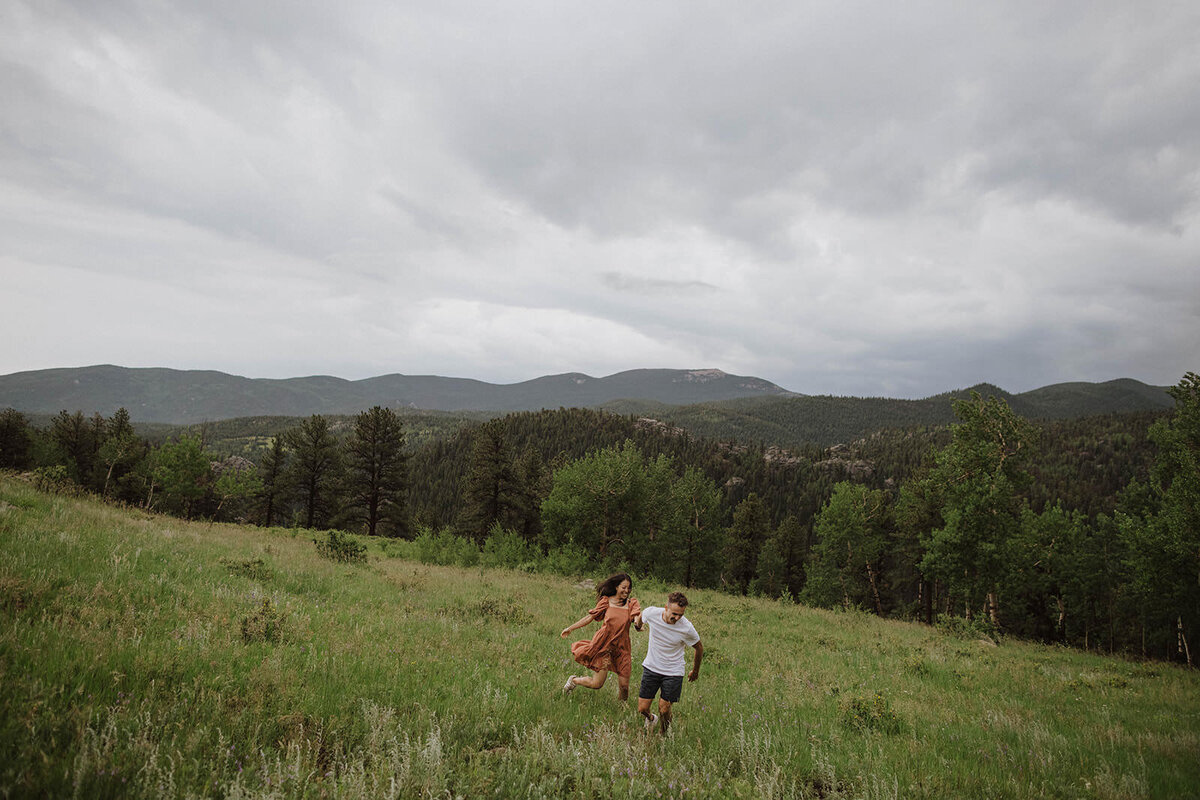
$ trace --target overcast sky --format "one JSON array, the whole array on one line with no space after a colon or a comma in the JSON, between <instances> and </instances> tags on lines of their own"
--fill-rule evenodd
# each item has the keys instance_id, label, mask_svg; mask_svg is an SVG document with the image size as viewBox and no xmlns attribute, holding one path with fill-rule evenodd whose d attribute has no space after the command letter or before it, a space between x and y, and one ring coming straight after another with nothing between
<instances>
[{"instance_id":1,"label":"overcast sky","mask_svg":"<svg viewBox=\"0 0 1200 800\"><path fill-rule=\"evenodd\" d=\"M921 397L987 380L1013 392L1064 381L1129 377L1166 386L1200 366L1200 9L1198 2L650 2L341 2L4 0L0 11L0 373L97 363L217 370L252 377L434 374L509 383L572 370L599 376L640 367L712 368L765 378L799 393Z\"/></svg>"}]
</instances>

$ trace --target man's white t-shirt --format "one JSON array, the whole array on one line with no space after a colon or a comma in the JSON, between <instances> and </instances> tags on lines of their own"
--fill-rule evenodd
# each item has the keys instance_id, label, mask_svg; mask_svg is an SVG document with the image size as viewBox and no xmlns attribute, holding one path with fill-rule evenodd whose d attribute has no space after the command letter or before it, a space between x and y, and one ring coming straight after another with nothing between
<instances>
[{"instance_id":1,"label":"man's white t-shirt","mask_svg":"<svg viewBox=\"0 0 1200 800\"><path fill-rule=\"evenodd\" d=\"M681 617L673 624L668 624L663 618L664 608L651 606L642 610L642 621L650 626L647 651L643 666L658 674L666 676L684 676L686 667L685 653L688 646L693 646L701 640L692 623L685 616Z\"/></svg>"}]
</instances>

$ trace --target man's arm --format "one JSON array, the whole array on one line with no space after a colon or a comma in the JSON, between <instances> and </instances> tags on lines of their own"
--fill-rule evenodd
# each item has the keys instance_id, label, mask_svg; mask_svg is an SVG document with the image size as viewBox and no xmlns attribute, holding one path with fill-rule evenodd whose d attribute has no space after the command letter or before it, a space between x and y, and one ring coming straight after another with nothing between
<instances>
[{"instance_id":1,"label":"man's arm","mask_svg":"<svg viewBox=\"0 0 1200 800\"><path fill-rule=\"evenodd\" d=\"M703 647L702 642L699 641L693 646L695 655L694 658L693 668L688 677L690 682L694 682L698 678L703 655Z\"/></svg>"}]
</instances>

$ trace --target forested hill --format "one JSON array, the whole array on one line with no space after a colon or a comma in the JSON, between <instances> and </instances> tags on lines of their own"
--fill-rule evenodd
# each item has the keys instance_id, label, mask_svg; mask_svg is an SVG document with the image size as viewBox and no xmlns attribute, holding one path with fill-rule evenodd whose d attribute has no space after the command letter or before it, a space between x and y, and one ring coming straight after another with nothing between
<instances>
[{"instance_id":1,"label":"forested hill","mask_svg":"<svg viewBox=\"0 0 1200 800\"><path fill-rule=\"evenodd\" d=\"M1070 419L1092 415L1165 410L1174 406L1165 389L1127 378L1100 383L1061 383L1014 395L988 384L917 400L797 395L763 379L730 375L716 370L633 370L598 379L579 374L549 376L508 386L444 377L391 375L356 381L325 376L280 380L252 379L214 372L100 366L17 373L0 377L0 409L7 407L32 415L79 411L109 415L124 406L136 422L185 424L251 417L301 417L313 414L350 415L374 406L453 412L472 410L496 413L563 408L601 408L622 415L654 416L702 437L794 447L809 444L825 446L851 441L885 428L953 423L952 400L972 392L1004 399L1016 413L1030 419Z\"/></svg>"},{"instance_id":2,"label":"forested hill","mask_svg":"<svg viewBox=\"0 0 1200 800\"><path fill-rule=\"evenodd\" d=\"M678 429L694 439L788 449L825 448L874 437L891 437L897 430L907 437L915 428L942 429L955 422L952 400L969 397L972 391L1004 399L1019 415L1034 421L1071 421L1100 416L1143 417L1169 412L1173 403L1164 390L1128 379L1097 384L1079 383L1053 385L1016 396L986 384L921 400L811 396L800 396L675 406L632 401L610 402L592 410L609 412L594 419L607 419L601 428L614 425L627 426L640 418L665 430ZM187 431L201 436L216 453L252 455L269 446L271 438L298 424L295 415L239 418L186 425L136 423L140 434L157 443ZM496 417L507 416L502 412L454 412L401 410L408 447L413 450ZM327 415L334 430L346 430L351 423L350 415ZM53 415L32 414L29 420L40 427L51 426ZM570 450L578 457L588 451L572 446ZM606 444L621 440L626 433L605 440Z\"/></svg>"},{"instance_id":3,"label":"forested hill","mask_svg":"<svg viewBox=\"0 0 1200 800\"><path fill-rule=\"evenodd\" d=\"M313 414L354 414L374 406L445 411L479 410L504 412L572 407L596 407L623 398L646 404L684 405L749 397L788 396L791 392L760 378L730 375L718 370L643 369L627 371L601 378L575 373L547 376L519 383L502 385L467 379L393 374L355 381L328 376L281 379L252 379L214 371L184 371L161 368L136 369L106 365L89 367L42 370L0 376L0 409L10 407L29 415L81 410L109 415L123 406L138 422L180 424L258 416L307 416Z\"/></svg>"},{"instance_id":4,"label":"forested hill","mask_svg":"<svg viewBox=\"0 0 1200 800\"><path fill-rule=\"evenodd\" d=\"M924 426L888 429L828 449L809 445L792 449L705 439L659 421L582 409L509 414L488 426L470 425L451 434L428 440L411 454L411 509L419 523L435 528L457 523L477 441L489 427L499 432L498 441L528 482L547 480L555 467L606 447L616 447L629 440L647 457L667 456L678 468L697 467L720 487L726 509L733 509L752 492L758 495L775 523L790 513L807 529L837 482L848 479L877 488L895 489L917 474L932 452L950 442L948 426ZM1150 425L1170 412L1160 411L1100 415L1037 422L1037 454L1030 467L1034 479L1025 494L1032 507L1039 511L1053 504L1091 515L1113 512L1119 492L1133 479L1144 480L1154 453L1147 436Z\"/></svg>"},{"instance_id":5,"label":"forested hill","mask_svg":"<svg viewBox=\"0 0 1200 800\"><path fill-rule=\"evenodd\" d=\"M1031 420L1063 420L1099 415L1162 411L1175 405L1164 387L1151 386L1129 378L1100 383L1062 383L1014 395L988 383L919 400L814 396L742 399L655 410L655 415L697 436L796 447L807 445L829 446L855 440L884 429L917 426L943 426L955 422L952 400L969 397L972 391L1004 400L1017 414ZM628 404L611 404L609 410L646 414L649 410Z\"/></svg>"}]
</instances>

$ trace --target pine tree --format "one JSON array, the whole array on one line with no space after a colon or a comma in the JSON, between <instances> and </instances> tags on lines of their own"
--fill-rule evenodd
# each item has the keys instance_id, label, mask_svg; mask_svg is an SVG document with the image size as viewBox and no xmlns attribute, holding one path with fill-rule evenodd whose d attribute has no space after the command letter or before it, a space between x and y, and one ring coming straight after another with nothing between
<instances>
[{"instance_id":1,"label":"pine tree","mask_svg":"<svg viewBox=\"0 0 1200 800\"><path fill-rule=\"evenodd\" d=\"M320 415L313 415L287 433L287 443L293 453L290 482L297 494L307 529L325 525L335 513L338 499L336 492L341 470L341 459L337 441L334 437L325 418Z\"/></svg>"},{"instance_id":2,"label":"pine tree","mask_svg":"<svg viewBox=\"0 0 1200 800\"><path fill-rule=\"evenodd\" d=\"M481 544L495 525L510 528L515 527L521 516L522 499L516 479L511 453L506 441L502 424L497 420L492 420L475 430L470 466L462 493L463 509L460 515L458 528L461 534L469 537Z\"/></svg>"},{"instance_id":3,"label":"pine tree","mask_svg":"<svg viewBox=\"0 0 1200 800\"><path fill-rule=\"evenodd\" d=\"M810 532L795 515L789 514L779 525L774 535L778 548L783 560L784 569L783 573L784 587L793 597L799 597L805 582L805 567L810 551Z\"/></svg>"},{"instance_id":4,"label":"pine tree","mask_svg":"<svg viewBox=\"0 0 1200 800\"><path fill-rule=\"evenodd\" d=\"M643 456L631 440L620 447L609 447L567 464L555 472L551 492L542 505L543 542L548 548L572 543L601 559L616 564L623 560L636 564L645 541L649 518L649 488Z\"/></svg>"},{"instance_id":5,"label":"pine tree","mask_svg":"<svg viewBox=\"0 0 1200 800\"><path fill-rule=\"evenodd\" d=\"M754 577L761 549L771 533L770 519L762 501L756 493L750 493L735 509L729 534L726 555L726 567L722 580L737 593L746 594Z\"/></svg>"},{"instance_id":6,"label":"pine tree","mask_svg":"<svg viewBox=\"0 0 1200 800\"><path fill-rule=\"evenodd\" d=\"M80 411L70 414L65 409L53 418L51 425L51 437L60 452L61 463L65 463L70 479L80 485L87 485L90 480L94 463L93 457L96 447L93 427Z\"/></svg>"},{"instance_id":7,"label":"pine tree","mask_svg":"<svg viewBox=\"0 0 1200 800\"><path fill-rule=\"evenodd\" d=\"M679 581L686 587L716 585L719 576L723 551L725 547L725 533L720 523L723 512L719 492L714 482L696 468L689 466L670 488L671 518L664 535L666 539L666 557L659 560L661 567L670 570L661 577Z\"/></svg>"},{"instance_id":8,"label":"pine tree","mask_svg":"<svg viewBox=\"0 0 1200 800\"><path fill-rule=\"evenodd\" d=\"M272 526L281 509L280 507L287 492L288 454L285 448L285 436L274 436L270 448L261 457L258 464L258 471L262 484L259 494L262 524L268 527Z\"/></svg>"},{"instance_id":9,"label":"pine tree","mask_svg":"<svg viewBox=\"0 0 1200 800\"><path fill-rule=\"evenodd\" d=\"M403 425L393 410L376 406L355 417L353 432L346 445L346 478L347 500L351 516L363 524L368 535L406 536L409 532L407 505L407 457L404 449L405 437Z\"/></svg>"},{"instance_id":10,"label":"pine tree","mask_svg":"<svg viewBox=\"0 0 1200 800\"><path fill-rule=\"evenodd\" d=\"M532 446L527 446L514 464L514 477L517 495L516 519L515 524L517 530L526 542L536 542L541 536L541 505L550 491L552 475L538 450Z\"/></svg>"},{"instance_id":11,"label":"pine tree","mask_svg":"<svg viewBox=\"0 0 1200 800\"><path fill-rule=\"evenodd\" d=\"M749 582L748 593L769 598L777 598L787 589L786 576L787 564L781 540L773 533L766 541L760 550L756 564L755 577Z\"/></svg>"},{"instance_id":12,"label":"pine tree","mask_svg":"<svg viewBox=\"0 0 1200 800\"><path fill-rule=\"evenodd\" d=\"M25 416L12 408L6 408L0 415L0 469L23 469L29 466L31 459L32 441Z\"/></svg>"}]
</instances>

